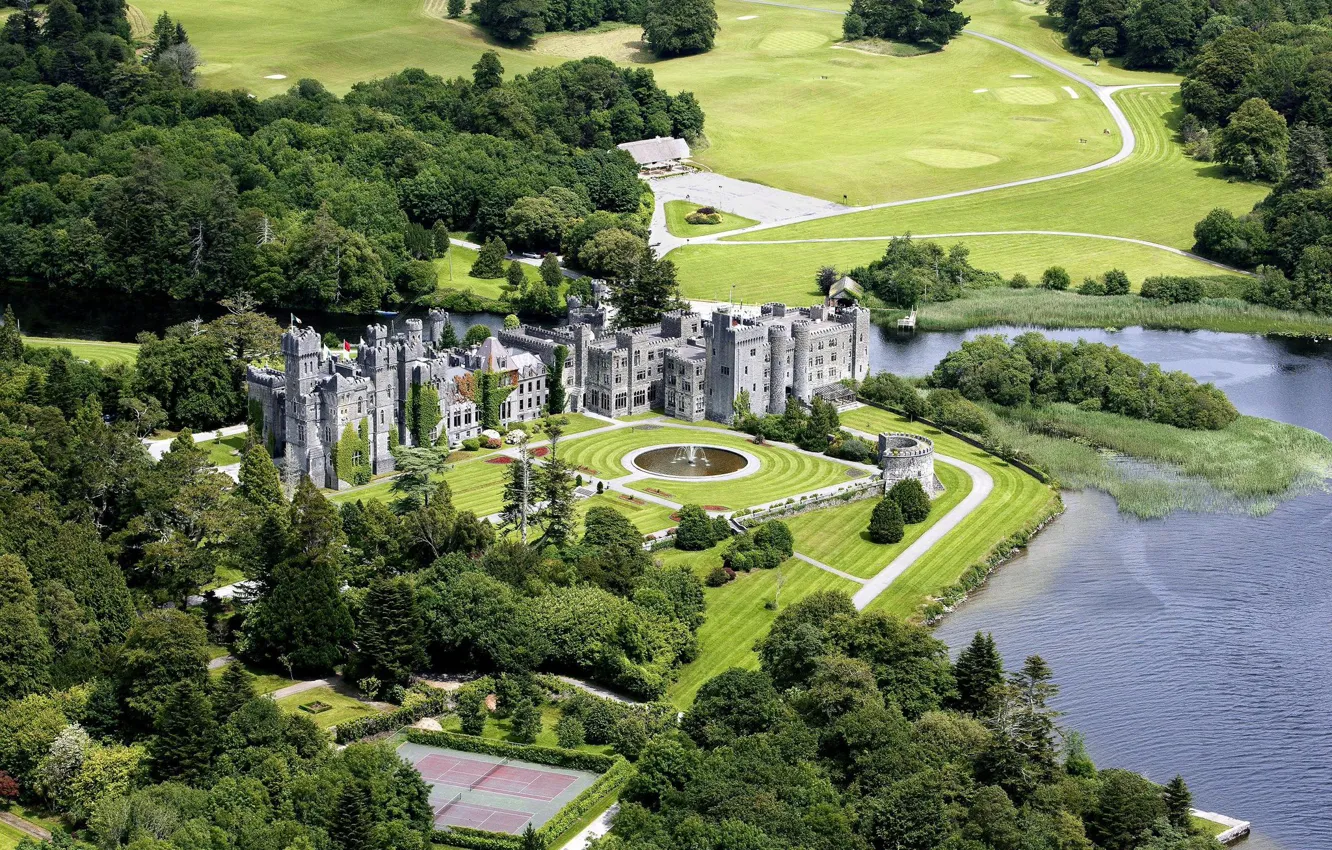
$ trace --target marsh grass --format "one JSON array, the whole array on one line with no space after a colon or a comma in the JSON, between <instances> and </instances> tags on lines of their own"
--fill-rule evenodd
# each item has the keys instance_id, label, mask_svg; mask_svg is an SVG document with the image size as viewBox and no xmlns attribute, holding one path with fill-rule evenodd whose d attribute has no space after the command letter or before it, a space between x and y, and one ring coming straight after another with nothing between
<instances>
[{"instance_id":1,"label":"marsh grass","mask_svg":"<svg viewBox=\"0 0 1332 850\"><path fill-rule=\"evenodd\" d=\"M1254 305L1236 298L1209 298L1197 303L1168 305L1135 295L1099 297L1039 289L987 289L968 291L962 298L948 302L927 304L919 313L919 328L929 330L961 330L998 324L1052 328L1121 328L1135 326L1158 329L1209 330L1224 332L1305 336L1332 336L1332 317Z\"/></svg>"},{"instance_id":2,"label":"marsh grass","mask_svg":"<svg viewBox=\"0 0 1332 850\"><path fill-rule=\"evenodd\" d=\"M1070 405L1056 404L1038 408L999 409L995 437L1032 457L1068 488L1095 487L1113 495L1122 511L1142 517L1161 517L1177 510L1243 512L1260 515L1271 511L1280 501L1325 487L1332 472L1332 441L1308 429L1244 415L1220 431L1196 431L1134 419L1116 414L1080 410Z\"/></svg>"}]
</instances>

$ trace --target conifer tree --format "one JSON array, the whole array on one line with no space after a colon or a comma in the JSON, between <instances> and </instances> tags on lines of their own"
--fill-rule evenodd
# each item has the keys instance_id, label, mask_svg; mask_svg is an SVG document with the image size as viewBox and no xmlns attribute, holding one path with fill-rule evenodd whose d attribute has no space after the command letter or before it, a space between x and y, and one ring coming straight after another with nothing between
<instances>
[{"instance_id":1,"label":"conifer tree","mask_svg":"<svg viewBox=\"0 0 1332 850\"><path fill-rule=\"evenodd\" d=\"M26 565L16 554L0 555L0 693L7 698L19 698L49 687L52 650L38 617L37 600Z\"/></svg>"},{"instance_id":2,"label":"conifer tree","mask_svg":"<svg viewBox=\"0 0 1332 850\"><path fill-rule=\"evenodd\" d=\"M928 517L931 505L930 500L919 480L914 478L907 478L898 482L890 489L888 497L896 501L901 511L903 521L908 524L915 524L923 521Z\"/></svg>"},{"instance_id":3,"label":"conifer tree","mask_svg":"<svg viewBox=\"0 0 1332 850\"><path fill-rule=\"evenodd\" d=\"M868 530L869 539L873 542L883 544L893 544L901 541L904 535L904 527L902 514L897 502L890 497L884 497L875 506L872 512Z\"/></svg>"},{"instance_id":4,"label":"conifer tree","mask_svg":"<svg viewBox=\"0 0 1332 850\"><path fill-rule=\"evenodd\" d=\"M545 285L553 291L557 291L564 279L559 260L555 253L548 252L543 257L539 269L540 276Z\"/></svg>"},{"instance_id":5,"label":"conifer tree","mask_svg":"<svg viewBox=\"0 0 1332 850\"><path fill-rule=\"evenodd\" d=\"M336 850L371 850L373 843L371 833L371 823L367 805L367 792L357 781L350 781L341 791L329 830L329 836Z\"/></svg>"},{"instance_id":6,"label":"conifer tree","mask_svg":"<svg viewBox=\"0 0 1332 850\"><path fill-rule=\"evenodd\" d=\"M6 305L2 321L0 321L0 361L21 361L23 353L23 345L16 317L10 305Z\"/></svg>"},{"instance_id":7,"label":"conifer tree","mask_svg":"<svg viewBox=\"0 0 1332 850\"><path fill-rule=\"evenodd\" d=\"M530 699L523 698L514 708L512 714L512 734L515 742L528 744L535 743L537 737L541 730L541 716L540 711Z\"/></svg>"},{"instance_id":8,"label":"conifer tree","mask_svg":"<svg viewBox=\"0 0 1332 850\"><path fill-rule=\"evenodd\" d=\"M235 492L251 504L262 506L275 506L284 502L279 472L268 452L261 444L253 443L243 451L239 474L239 482Z\"/></svg>"},{"instance_id":9,"label":"conifer tree","mask_svg":"<svg viewBox=\"0 0 1332 850\"><path fill-rule=\"evenodd\" d=\"M501 239L494 237L487 241L479 250L477 258L472 267L471 276L476 278L487 279L501 278L505 276L504 260L508 252L507 246Z\"/></svg>"},{"instance_id":10,"label":"conifer tree","mask_svg":"<svg viewBox=\"0 0 1332 850\"><path fill-rule=\"evenodd\" d=\"M539 832L529 822L521 836L520 850L545 850L546 844L545 840Z\"/></svg>"},{"instance_id":11,"label":"conifer tree","mask_svg":"<svg viewBox=\"0 0 1332 850\"><path fill-rule=\"evenodd\" d=\"M232 714L255 696L252 676L239 661L234 661L224 667L222 674L213 688L212 701L216 718L219 724L224 724Z\"/></svg>"},{"instance_id":12,"label":"conifer tree","mask_svg":"<svg viewBox=\"0 0 1332 850\"><path fill-rule=\"evenodd\" d=\"M505 274L506 281L513 290L515 294L521 296L525 294L526 277L521 264L516 260L509 262Z\"/></svg>"},{"instance_id":13,"label":"conifer tree","mask_svg":"<svg viewBox=\"0 0 1332 850\"><path fill-rule=\"evenodd\" d=\"M1192 796L1182 776L1177 775L1164 786L1163 797L1168 821L1177 828L1187 830L1191 824L1191 812Z\"/></svg>"},{"instance_id":14,"label":"conifer tree","mask_svg":"<svg viewBox=\"0 0 1332 850\"><path fill-rule=\"evenodd\" d=\"M405 684L414 670L424 664L424 628L413 585L408 578L400 576L390 579L376 579L371 583L364 602L357 631L358 661L362 676L372 676L389 685Z\"/></svg>"},{"instance_id":15,"label":"conifer tree","mask_svg":"<svg viewBox=\"0 0 1332 850\"><path fill-rule=\"evenodd\" d=\"M954 702L956 709L978 716L988 715L995 706L998 688L1003 684L1003 674L1002 661L991 634L983 634L978 631L969 645L959 655L953 669L957 690L957 696Z\"/></svg>"},{"instance_id":16,"label":"conifer tree","mask_svg":"<svg viewBox=\"0 0 1332 850\"><path fill-rule=\"evenodd\" d=\"M455 348L459 346L459 341L456 330L451 322L445 321L440 344L444 348Z\"/></svg>"},{"instance_id":17,"label":"conifer tree","mask_svg":"<svg viewBox=\"0 0 1332 850\"><path fill-rule=\"evenodd\" d=\"M526 436L518 443L516 455L507 467L504 491L504 506L502 511L505 523L512 526L518 530L521 541L526 545L528 529L536 519L535 503L537 500L538 472L534 467Z\"/></svg>"},{"instance_id":18,"label":"conifer tree","mask_svg":"<svg viewBox=\"0 0 1332 850\"><path fill-rule=\"evenodd\" d=\"M565 362L568 356L568 348L563 345L557 345L553 351L552 364L548 367L547 384L548 395L547 406L548 414L555 416L563 413L566 405L566 393L564 385L563 376Z\"/></svg>"},{"instance_id":19,"label":"conifer tree","mask_svg":"<svg viewBox=\"0 0 1332 850\"><path fill-rule=\"evenodd\" d=\"M160 780L180 780L192 785L200 785L207 778L218 742L217 727L212 704L203 688L193 681L186 680L178 683L170 689L158 712L154 726L155 736L152 740L150 750L154 774Z\"/></svg>"},{"instance_id":20,"label":"conifer tree","mask_svg":"<svg viewBox=\"0 0 1332 850\"><path fill-rule=\"evenodd\" d=\"M545 503L540 512L540 520L544 527L543 544L561 546L572 537L576 526L575 483L572 466L559 455L559 441L564 429L555 422L548 420L546 429L549 441L549 452L543 464L537 468L538 497Z\"/></svg>"}]
</instances>

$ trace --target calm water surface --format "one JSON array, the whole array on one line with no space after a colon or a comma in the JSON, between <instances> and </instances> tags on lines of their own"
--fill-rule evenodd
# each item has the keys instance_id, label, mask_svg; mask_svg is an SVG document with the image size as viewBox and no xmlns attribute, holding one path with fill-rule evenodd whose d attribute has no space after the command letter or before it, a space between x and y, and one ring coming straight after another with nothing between
<instances>
[{"instance_id":1,"label":"calm water surface","mask_svg":"<svg viewBox=\"0 0 1332 850\"><path fill-rule=\"evenodd\" d=\"M962 647L976 630L991 631L1011 667L1028 654L1040 654L1052 665L1063 691L1058 701L1066 726L1082 731L1098 765L1128 767L1163 782L1179 771L1189 780L1197 806L1251 820L1256 831L1247 848L1332 849L1332 823L1325 809L1332 796L1332 494L1311 495L1287 502L1266 518L1186 513L1148 522L1119 514L1111 498L1099 492L1067 492L1067 512L1036 539L1027 554L997 573L986 588L945 620L937 634L953 647ZM1332 345L1200 332L1186 333L1133 329L1111 334L1100 331L1047 332L1051 337L1112 342L1134 356L1217 383L1242 412L1297 424L1332 436ZM874 366L912 375L925 374L942 356L979 332L923 334L904 340L885 335L873 344Z\"/></svg>"}]
</instances>

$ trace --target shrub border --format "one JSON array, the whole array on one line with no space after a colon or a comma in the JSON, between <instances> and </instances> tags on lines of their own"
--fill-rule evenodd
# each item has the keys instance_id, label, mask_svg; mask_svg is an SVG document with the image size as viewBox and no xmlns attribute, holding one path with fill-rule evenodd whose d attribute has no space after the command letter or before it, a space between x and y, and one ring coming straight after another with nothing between
<instances>
[{"instance_id":1,"label":"shrub border","mask_svg":"<svg viewBox=\"0 0 1332 850\"><path fill-rule=\"evenodd\" d=\"M407 726L425 717L445 713L451 704L451 695L446 692L427 695L425 700L419 704L410 708L400 708L392 712L352 720L337 726L335 740L339 744L347 744L369 736Z\"/></svg>"},{"instance_id":2,"label":"shrub border","mask_svg":"<svg viewBox=\"0 0 1332 850\"><path fill-rule=\"evenodd\" d=\"M518 745L449 732L408 729L406 733L407 740L413 743L512 758L546 765L601 773L597 779L564 806L559 812L535 832L546 843L563 834L589 813L598 801L623 789L633 774L633 767L626 759L559 748ZM449 845L470 850L520 850L523 837L462 827L434 830L435 840Z\"/></svg>"}]
</instances>

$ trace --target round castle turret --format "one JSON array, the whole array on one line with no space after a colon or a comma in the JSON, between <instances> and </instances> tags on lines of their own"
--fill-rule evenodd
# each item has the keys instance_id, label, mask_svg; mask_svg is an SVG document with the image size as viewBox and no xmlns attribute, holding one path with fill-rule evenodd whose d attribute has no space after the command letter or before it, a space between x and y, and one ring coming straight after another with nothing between
<instances>
[{"instance_id":1,"label":"round castle turret","mask_svg":"<svg viewBox=\"0 0 1332 850\"><path fill-rule=\"evenodd\" d=\"M932 496L936 495L942 488L938 485L934 470L934 446L932 440L920 435L901 433L880 433L878 441L879 464L883 470L885 492L898 482L910 478L919 480L926 492Z\"/></svg>"},{"instance_id":2,"label":"round castle turret","mask_svg":"<svg viewBox=\"0 0 1332 850\"><path fill-rule=\"evenodd\" d=\"M809 377L809 365L811 345L811 324L809 320L801 319L792 322L792 336L794 341L793 358L792 394L802 402L809 403L812 399L812 390Z\"/></svg>"},{"instance_id":3,"label":"round castle turret","mask_svg":"<svg viewBox=\"0 0 1332 850\"><path fill-rule=\"evenodd\" d=\"M770 384L769 388L768 413L781 415L784 411L786 402L786 358L788 347L788 341L784 327L778 323L768 327L768 337L770 349L769 359Z\"/></svg>"}]
</instances>

